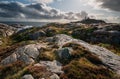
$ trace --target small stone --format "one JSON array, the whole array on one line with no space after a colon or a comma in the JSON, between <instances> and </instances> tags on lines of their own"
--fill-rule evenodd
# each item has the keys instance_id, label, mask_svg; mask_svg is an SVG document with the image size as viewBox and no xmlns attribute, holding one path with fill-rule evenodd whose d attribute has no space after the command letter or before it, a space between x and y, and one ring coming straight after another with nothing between
<instances>
[{"instance_id":1,"label":"small stone","mask_svg":"<svg viewBox=\"0 0 120 79\"><path fill-rule=\"evenodd\" d=\"M50 76L50 79L60 79L60 77L56 74L52 74L54 75Z\"/></svg>"},{"instance_id":2,"label":"small stone","mask_svg":"<svg viewBox=\"0 0 120 79\"><path fill-rule=\"evenodd\" d=\"M26 74L28 75L25 75L21 78L24 79L34 79L32 75L30 74Z\"/></svg>"}]
</instances>

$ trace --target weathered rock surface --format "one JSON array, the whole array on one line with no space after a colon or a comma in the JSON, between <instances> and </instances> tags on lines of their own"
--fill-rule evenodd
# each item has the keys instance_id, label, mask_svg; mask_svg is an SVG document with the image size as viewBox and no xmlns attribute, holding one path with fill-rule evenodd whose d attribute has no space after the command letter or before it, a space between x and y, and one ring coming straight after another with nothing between
<instances>
[{"instance_id":1,"label":"weathered rock surface","mask_svg":"<svg viewBox=\"0 0 120 79\"><path fill-rule=\"evenodd\" d=\"M56 73L59 74L64 72L60 69L62 69L62 64L59 62L55 60L53 61L40 61L39 64L41 66L45 66L49 72L50 70L52 73Z\"/></svg>"},{"instance_id":2,"label":"weathered rock surface","mask_svg":"<svg viewBox=\"0 0 120 79\"><path fill-rule=\"evenodd\" d=\"M55 43L58 47L62 48L63 45L70 42L74 40L74 39L69 36L63 34L60 34L56 35L57 36L47 38L46 41L49 42Z\"/></svg>"},{"instance_id":3,"label":"weathered rock surface","mask_svg":"<svg viewBox=\"0 0 120 79\"><path fill-rule=\"evenodd\" d=\"M21 78L24 79L34 79L32 75L30 74L26 74L28 75L25 75Z\"/></svg>"},{"instance_id":4,"label":"weathered rock surface","mask_svg":"<svg viewBox=\"0 0 120 79\"><path fill-rule=\"evenodd\" d=\"M41 47L45 47L45 45L39 44L29 44L31 45L27 45L23 47L18 48L14 53L3 60L1 62L2 65L4 65L12 63L18 60L20 60L26 63L27 64L34 63L34 59L36 59L39 54L39 49L40 51Z\"/></svg>"},{"instance_id":5,"label":"weathered rock surface","mask_svg":"<svg viewBox=\"0 0 120 79\"><path fill-rule=\"evenodd\" d=\"M13 34L15 30L16 29L12 27L5 24L1 24L0 22L0 37L5 37L9 36Z\"/></svg>"},{"instance_id":6,"label":"weathered rock surface","mask_svg":"<svg viewBox=\"0 0 120 79\"><path fill-rule=\"evenodd\" d=\"M87 49L88 49L88 51L92 52L90 53L96 55L100 60L101 58L101 60L105 66L109 67L111 69L116 72L118 73L116 74L120 74L120 56L119 56L108 50L102 47L97 46L95 45L91 45L81 40L73 39L72 37L62 34L58 34L60 35L57 35L53 37L47 39L47 41L54 42L55 42L56 45L58 45L58 47L62 48L63 45L67 43L71 43L70 42L78 44L82 46Z\"/></svg>"}]
</instances>

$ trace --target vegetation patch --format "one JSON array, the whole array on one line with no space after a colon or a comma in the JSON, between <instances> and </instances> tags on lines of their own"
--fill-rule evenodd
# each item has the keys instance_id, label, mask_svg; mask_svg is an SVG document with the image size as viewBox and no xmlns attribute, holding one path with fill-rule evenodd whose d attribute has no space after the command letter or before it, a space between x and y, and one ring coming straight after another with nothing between
<instances>
[{"instance_id":1,"label":"vegetation patch","mask_svg":"<svg viewBox=\"0 0 120 79\"><path fill-rule=\"evenodd\" d=\"M41 60L52 61L56 59L56 57L55 52L54 54L55 49L47 48L42 48L38 57L37 61L39 62L39 60Z\"/></svg>"},{"instance_id":2,"label":"vegetation patch","mask_svg":"<svg viewBox=\"0 0 120 79\"><path fill-rule=\"evenodd\" d=\"M49 79L49 76L53 74L52 73L48 71L47 71L46 67L42 66L30 66L27 71L27 73L31 74L35 79L39 79L42 78Z\"/></svg>"},{"instance_id":3,"label":"vegetation patch","mask_svg":"<svg viewBox=\"0 0 120 79\"><path fill-rule=\"evenodd\" d=\"M20 78L25 71L27 69L23 69L27 66L23 63L24 62L19 61L15 62L15 63L4 66L0 66L0 78L3 79L20 79Z\"/></svg>"},{"instance_id":4,"label":"vegetation patch","mask_svg":"<svg viewBox=\"0 0 120 79\"><path fill-rule=\"evenodd\" d=\"M120 56L120 45L115 46L117 45L106 44L102 43L100 43L96 45L106 48L116 54Z\"/></svg>"},{"instance_id":5,"label":"vegetation patch","mask_svg":"<svg viewBox=\"0 0 120 79\"><path fill-rule=\"evenodd\" d=\"M63 69L65 73L61 75L61 79L115 79L117 78L114 78L113 73L107 69L103 67L91 67L91 65L87 65L83 63L79 62L81 61L74 61L76 60L72 61L67 65L63 67Z\"/></svg>"}]
</instances>

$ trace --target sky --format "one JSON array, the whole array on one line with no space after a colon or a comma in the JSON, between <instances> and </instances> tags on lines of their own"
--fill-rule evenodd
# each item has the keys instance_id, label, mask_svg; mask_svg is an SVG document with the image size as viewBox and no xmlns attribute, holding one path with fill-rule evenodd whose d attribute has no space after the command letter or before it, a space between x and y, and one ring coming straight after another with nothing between
<instances>
[{"instance_id":1,"label":"sky","mask_svg":"<svg viewBox=\"0 0 120 79\"><path fill-rule=\"evenodd\" d=\"M120 23L120 0L0 0L0 21L30 21L47 22L64 22L75 21L79 21L85 18L86 17L88 17L96 19L101 19L107 21L105 22Z\"/></svg>"}]
</instances>

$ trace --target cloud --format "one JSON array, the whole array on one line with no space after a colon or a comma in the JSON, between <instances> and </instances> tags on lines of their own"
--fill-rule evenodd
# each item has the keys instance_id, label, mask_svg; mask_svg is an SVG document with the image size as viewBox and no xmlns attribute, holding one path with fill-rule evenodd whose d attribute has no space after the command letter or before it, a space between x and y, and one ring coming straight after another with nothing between
<instances>
[{"instance_id":1,"label":"cloud","mask_svg":"<svg viewBox=\"0 0 120 79\"><path fill-rule=\"evenodd\" d=\"M29 1L41 3L47 3L45 4L51 3L55 0L29 0Z\"/></svg>"},{"instance_id":2,"label":"cloud","mask_svg":"<svg viewBox=\"0 0 120 79\"><path fill-rule=\"evenodd\" d=\"M79 13L68 12L64 12L56 9L54 8L52 8L43 3L39 3L25 4L18 2L0 2L0 18L3 18L0 20L6 20L4 19L10 20L8 19L15 20L13 19L18 20L28 20L26 19L30 20L31 18L31 20L35 19L36 20L41 20L43 19L46 20L44 19L49 20L59 20L63 19L68 20L79 20L85 18L87 15L87 13L83 11Z\"/></svg>"},{"instance_id":3,"label":"cloud","mask_svg":"<svg viewBox=\"0 0 120 79\"><path fill-rule=\"evenodd\" d=\"M112 17L114 16L110 16L106 18L107 21L111 23L111 22L116 23L120 23L120 16Z\"/></svg>"},{"instance_id":4,"label":"cloud","mask_svg":"<svg viewBox=\"0 0 120 79\"><path fill-rule=\"evenodd\" d=\"M86 0L88 3L89 4L93 6L98 8L98 7L110 10L115 11L120 11L120 0Z\"/></svg>"},{"instance_id":5,"label":"cloud","mask_svg":"<svg viewBox=\"0 0 120 79\"><path fill-rule=\"evenodd\" d=\"M28 0L32 2L43 3L47 4L52 3L55 1L58 1L59 2L63 0Z\"/></svg>"}]
</instances>

